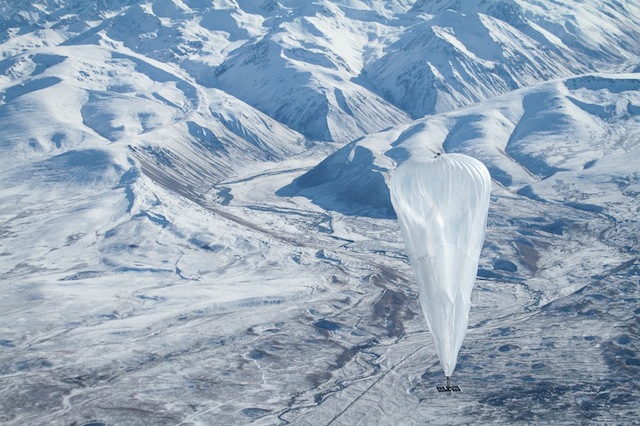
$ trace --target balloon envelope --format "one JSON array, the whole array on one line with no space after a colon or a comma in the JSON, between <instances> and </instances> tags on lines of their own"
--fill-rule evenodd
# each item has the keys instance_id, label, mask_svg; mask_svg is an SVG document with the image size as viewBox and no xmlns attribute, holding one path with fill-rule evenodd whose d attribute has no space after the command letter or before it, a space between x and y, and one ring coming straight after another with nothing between
<instances>
[{"instance_id":1,"label":"balloon envelope","mask_svg":"<svg viewBox=\"0 0 640 426\"><path fill-rule=\"evenodd\" d=\"M471 291L476 277L479 257L484 241L491 186L491 179L488 170L480 161L462 154L443 154L432 158L420 160L410 159L398 167L392 177L390 185L391 201L396 212L409 259L418 285L421 305L428 326L433 336L437 353L446 376L451 376L455 368L458 354L467 330Z\"/></svg>"}]
</instances>

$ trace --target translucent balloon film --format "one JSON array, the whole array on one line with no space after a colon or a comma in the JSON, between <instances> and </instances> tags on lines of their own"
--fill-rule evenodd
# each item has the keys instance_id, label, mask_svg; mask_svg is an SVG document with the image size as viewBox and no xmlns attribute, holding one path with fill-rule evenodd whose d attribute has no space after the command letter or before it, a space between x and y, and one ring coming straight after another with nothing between
<instances>
[{"instance_id":1,"label":"translucent balloon film","mask_svg":"<svg viewBox=\"0 0 640 426\"><path fill-rule=\"evenodd\" d=\"M397 215L408 255L418 284L421 306L429 328L433 336L438 356L446 376L451 376L455 368L457 356L467 331L471 292L476 278L479 257L484 241L491 187L490 173L480 161L462 154L443 154L433 158L420 160L411 159L399 166L392 177L390 186L391 200Z\"/></svg>"}]
</instances>

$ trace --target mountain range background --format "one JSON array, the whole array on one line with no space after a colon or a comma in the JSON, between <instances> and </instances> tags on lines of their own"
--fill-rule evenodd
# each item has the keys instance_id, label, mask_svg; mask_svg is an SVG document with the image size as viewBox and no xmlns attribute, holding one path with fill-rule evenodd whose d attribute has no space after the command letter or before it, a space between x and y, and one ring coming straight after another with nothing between
<instances>
[{"instance_id":1,"label":"mountain range background","mask_svg":"<svg viewBox=\"0 0 640 426\"><path fill-rule=\"evenodd\" d=\"M637 420L640 370L639 236L640 186L640 3L635 1L345 0L328 1L162 0L32 1L0 0L0 422L4 424L183 424L531 424L632 423ZM437 395L443 376L417 300L416 289L389 198L388 180L395 167L408 158L456 151L476 157L488 166L494 182L487 233L473 296L469 330L453 377L462 394Z\"/></svg>"}]
</instances>

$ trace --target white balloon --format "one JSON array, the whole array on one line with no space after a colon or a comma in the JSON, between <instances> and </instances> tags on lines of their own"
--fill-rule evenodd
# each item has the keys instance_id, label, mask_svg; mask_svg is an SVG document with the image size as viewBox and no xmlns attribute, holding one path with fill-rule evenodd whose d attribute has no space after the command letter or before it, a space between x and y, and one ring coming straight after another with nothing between
<instances>
[{"instance_id":1,"label":"white balloon","mask_svg":"<svg viewBox=\"0 0 640 426\"><path fill-rule=\"evenodd\" d=\"M462 154L443 154L435 157L421 160L411 159L399 166L393 174L390 185L391 200L397 215L408 255L418 286L422 310L433 338L438 356L446 376L451 376L455 368L459 351L467 331L471 292L475 281L480 253L484 242L491 187L491 178L487 169L480 161Z\"/></svg>"}]
</instances>

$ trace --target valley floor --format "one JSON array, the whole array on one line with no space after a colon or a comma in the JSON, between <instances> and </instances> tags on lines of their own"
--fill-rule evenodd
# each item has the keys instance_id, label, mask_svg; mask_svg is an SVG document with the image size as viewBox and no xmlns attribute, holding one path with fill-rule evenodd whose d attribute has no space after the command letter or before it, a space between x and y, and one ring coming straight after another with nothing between
<instances>
[{"instance_id":1,"label":"valley floor","mask_svg":"<svg viewBox=\"0 0 640 426\"><path fill-rule=\"evenodd\" d=\"M416 290L394 220L342 215L321 209L305 198L272 196L309 166L302 158L215 185L207 194L188 200L165 190L143 176L137 197L163 201L139 206L137 231L149 236L145 259L123 259L122 251L145 252L127 245L126 223L113 226L107 239L99 243L102 266L74 264L93 244L86 235L69 236L68 255L47 266L48 253L23 253L27 259L10 271L2 282L2 307L0 420L5 424L205 424L316 424L621 423L634 423L640 389L636 380L639 356L637 340L640 261L607 244L605 236L638 231L598 213L580 211L561 233L534 221L535 217L561 218L564 208L548 202L534 203L539 213L504 189L494 189L487 241L473 297L470 327L453 380L464 392L440 395L434 387L445 381L417 302ZM503 266L510 249L520 250L526 266ZM39 214L30 210L12 230L24 233Z\"/></svg>"}]
</instances>

